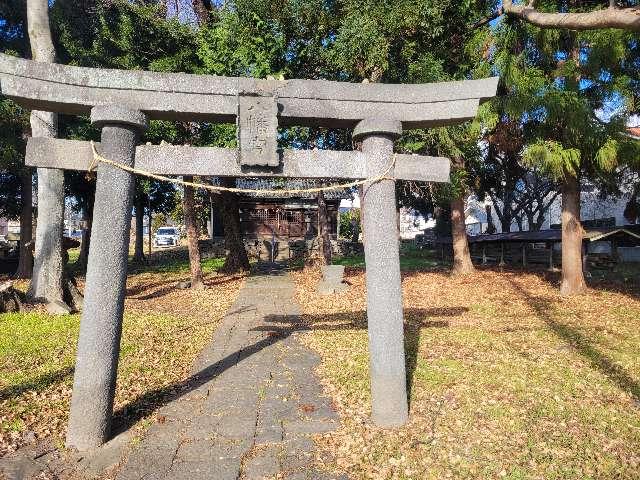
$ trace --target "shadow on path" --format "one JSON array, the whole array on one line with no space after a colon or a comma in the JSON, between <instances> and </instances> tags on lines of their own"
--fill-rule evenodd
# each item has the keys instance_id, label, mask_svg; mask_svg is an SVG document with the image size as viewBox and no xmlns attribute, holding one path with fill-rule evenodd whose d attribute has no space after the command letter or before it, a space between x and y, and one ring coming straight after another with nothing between
<instances>
[{"instance_id":1,"label":"shadow on path","mask_svg":"<svg viewBox=\"0 0 640 480\"><path fill-rule=\"evenodd\" d=\"M167 386L146 392L114 413L114 435L130 428L139 420L172 401L189 393L215 378L239 362L289 336L295 332L315 330L328 331L362 329L366 329L366 312L360 311L316 316L304 315L268 315L263 319L264 324L253 328L252 331L266 332L268 336L248 347L234 352L184 380ZM417 359L421 328L440 328L449 326L449 321L431 321L426 318L433 315L444 316L455 316L466 312L466 307L444 309L405 309L405 340L408 389L410 395ZM243 307L237 310L231 311L226 315L236 314L255 307Z\"/></svg>"},{"instance_id":2,"label":"shadow on path","mask_svg":"<svg viewBox=\"0 0 640 480\"><path fill-rule=\"evenodd\" d=\"M631 394L636 401L640 401L640 385L627 371L598 349L590 338L576 328L557 321L548 313L553 304L549 299L531 294L515 281L510 279L515 291L519 292L526 302L557 336L565 341L577 352L589 361L592 367L603 374L620 388Z\"/></svg>"}]
</instances>

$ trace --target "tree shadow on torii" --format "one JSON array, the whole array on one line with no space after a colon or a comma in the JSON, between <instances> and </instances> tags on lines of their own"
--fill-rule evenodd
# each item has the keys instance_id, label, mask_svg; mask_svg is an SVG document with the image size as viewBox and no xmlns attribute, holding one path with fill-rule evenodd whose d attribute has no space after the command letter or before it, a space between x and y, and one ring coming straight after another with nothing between
<instances>
[{"instance_id":1,"label":"tree shadow on torii","mask_svg":"<svg viewBox=\"0 0 640 480\"><path fill-rule=\"evenodd\" d=\"M146 392L115 412L112 430L114 436L129 429L141 419L169 403L195 390L206 383L214 379L228 369L254 354L284 339L297 332L320 330L329 331L363 329L367 328L365 311L323 315L268 315L264 320L264 324L250 330L256 332L265 332L267 336L246 348L233 352L222 359L181 381ZM445 328L449 326L449 320L427 320L432 316L458 316L467 311L467 307L453 307L451 308L415 308L405 309L405 351L408 393L410 398L413 376L416 366L421 328Z\"/></svg>"}]
</instances>

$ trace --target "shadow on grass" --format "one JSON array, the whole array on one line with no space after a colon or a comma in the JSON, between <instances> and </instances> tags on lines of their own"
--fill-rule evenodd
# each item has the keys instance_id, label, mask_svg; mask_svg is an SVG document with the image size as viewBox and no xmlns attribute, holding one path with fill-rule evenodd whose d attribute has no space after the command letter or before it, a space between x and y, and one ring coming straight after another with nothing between
<instances>
[{"instance_id":1,"label":"shadow on grass","mask_svg":"<svg viewBox=\"0 0 640 480\"><path fill-rule=\"evenodd\" d=\"M139 285L132 287L126 289L126 297L135 300L148 300L161 297L178 290L178 283L184 281L190 281L190 276L185 276L185 277L173 279L171 281L157 282ZM233 282L245 277L245 275L237 275L233 276L218 278L212 281L205 277L204 282L206 288L208 288ZM157 288L155 287L163 287L146 293L144 292ZM139 295L144 293L144 295Z\"/></svg>"},{"instance_id":2,"label":"shadow on grass","mask_svg":"<svg viewBox=\"0 0 640 480\"><path fill-rule=\"evenodd\" d=\"M575 328L560 322L553 318L549 313L552 303L546 298L532 295L519 284L512 279L510 279L515 291L519 292L527 303L558 337L562 339L577 352L589 361L592 367L601 373L623 390L631 394L636 401L640 401L640 385L624 368L617 364L598 349L590 338Z\"/></svg>"},{"instance_id":3,"label":"shadow on grass","mask_svg":"<svg viewBox=\"0 0 640 480\"><path fill-rule=\"evenodd\" d=\"M119 410L114 415L114 434L130 429L138 421L165 405L187 394L214 379L228 369L254 354L288 337L296 332L313 330L332 331L366 329L366 311L312 316L308 315L268 315L261 325L256 326L251 331L264 332L267 336L254 344L236 351L182 381L144 393ZM440 308L428 309L405 309L405 337L407 381L409 399L417 360L421 328L444 328L450 326L447 320L437 321L427 320L429 316L435 315L444 316L458 316L466 311L465 306L445 309ZM228 313L227 315L238 314L256 307L248 306Z\"/></svg>"},{"instance_id":4,"label":"shadow on grass","mask_svg":"<svg viewBox=\"0 0 640 480\"><path fill-rule=\"evenodd\" d=\"M599 291L606 291L621 294L636 299L640 299L640 268L628 267L623 268L619 266L612 270L602 270L590 269L594 277L586 278L587 285L592 288ZM515 264L508 264L503 267L493 264L488 265L475 265L479 272L488 271L498 274L523 274L534 275L554 288L559 289L561 278L561 269L550 270L545 266L540 264L530 265L526 267ZM621 269L632 272L626 276L618 270Z\"/></svg>"},{"instance_id":5,"label":"shadow on grass","mask_svg":"<svg viewBox=\"0 0 640 480\"><path fill-rule=\"evenodd\" d=\"M8 387L0 389L0 401L6 400L20 395L29 391L40 391L50 386L64 381L72 375L75 367L69 366L53 372L49 372L19 385Z\"/></svg>"},{"instance_id":6,"label":"shadow on grass","mask_svg":"<svg viewBox=\"0 0 640 480\"><path fill-rule=\"evenodd\" d=\"M428 271L439 270L445 268L450 268L451 264L436 257L432 252L425 250L413 250L411 251L402 251L400 254L400 266L402 271ZM364 269L366 265L364 254L356 254L334 258L333 264L340 265L350 268Z\"/></svg>"}]
</instances>

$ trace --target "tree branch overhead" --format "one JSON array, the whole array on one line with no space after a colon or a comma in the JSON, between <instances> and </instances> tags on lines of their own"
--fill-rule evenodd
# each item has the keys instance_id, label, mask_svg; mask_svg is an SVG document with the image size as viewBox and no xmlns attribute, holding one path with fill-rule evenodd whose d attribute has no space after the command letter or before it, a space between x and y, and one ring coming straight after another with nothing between
<instances>
[{"instance_id":1,"label":"tree branch overhead","mask_svg":"<svg viewBox=\"0 0 640 480\"><path fill-rule=\"evenodd\" d=\"M614 0L608 1L608 8L586 12L560 12L556 13L546 12L541 12L535 9L533 2L514 4L512 0L503 0L502 6L492 14L479 20L472 25L471 29L480 28L503 15L507 15L519 18L531 24L541 28L563 28L571 30L590 30L612 28L639 32L640 28L640 6L624 8L617 8Z\"/></svg>"}]
</instances>

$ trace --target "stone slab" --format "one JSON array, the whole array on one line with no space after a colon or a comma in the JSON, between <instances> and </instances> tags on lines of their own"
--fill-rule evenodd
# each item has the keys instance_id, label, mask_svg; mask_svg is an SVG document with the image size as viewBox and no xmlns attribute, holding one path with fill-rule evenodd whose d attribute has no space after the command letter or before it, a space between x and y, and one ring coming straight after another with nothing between
<instances>
[{"instance_id":1,"label":"stone slab","mask_svg":"<svg viewBox=\"0 0 640 480\"><path fill-rule=\"evenodd\" d=\"M245 461L243 471L243 478L246 480L261 480L268 477L271 478L278 474L281 470L281 466L278 460L280 453L280 448L276 446L271 446L261 450L261 451Z\"/></svg>"}]
</instances>

